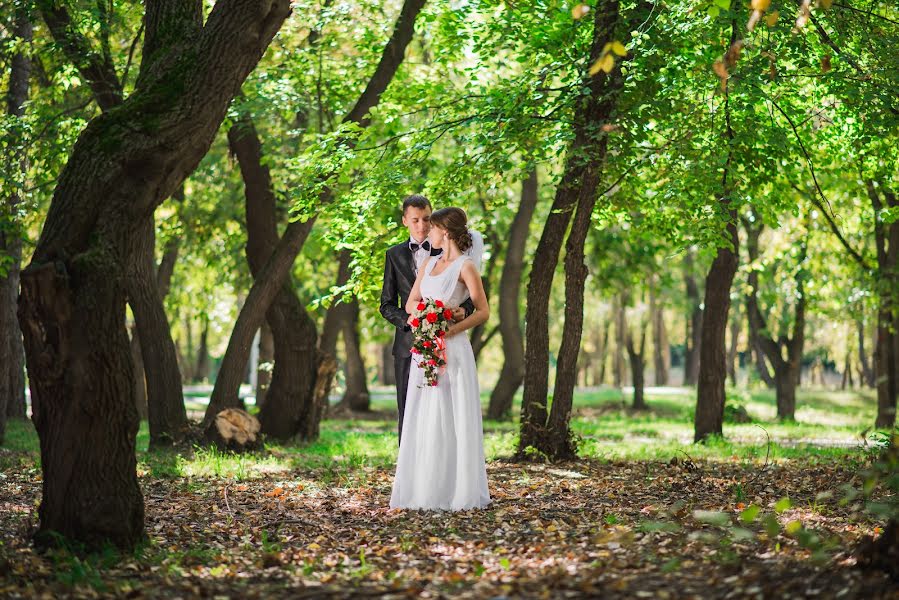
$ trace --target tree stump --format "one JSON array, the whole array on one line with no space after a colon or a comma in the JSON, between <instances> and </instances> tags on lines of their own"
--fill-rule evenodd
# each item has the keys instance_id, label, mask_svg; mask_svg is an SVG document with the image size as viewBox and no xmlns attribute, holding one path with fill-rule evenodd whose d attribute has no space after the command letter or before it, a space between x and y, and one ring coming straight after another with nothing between
<instances>
[{"instance_id":1,"label":"tree stump","mask_svg":"<svg viewBox=\"0 0 899 600\"><path fill-rule=\"evenodd\" d=\"M262 441L260 433L261 426L258 419L241 409L230 408L220 411L206 431L206 438L207 442L220 448L239 452L262 449Z\"/></svg>"}]
</instances>

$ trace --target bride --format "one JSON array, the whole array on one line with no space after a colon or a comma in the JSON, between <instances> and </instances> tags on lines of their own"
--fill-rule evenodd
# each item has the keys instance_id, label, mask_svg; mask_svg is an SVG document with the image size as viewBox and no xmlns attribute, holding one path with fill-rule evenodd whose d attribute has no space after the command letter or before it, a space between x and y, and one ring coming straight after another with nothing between
<instances>
[{"instance_id":1,"label":"bride","mask_svg":"<svg viewBox=\"0 0 899 600\"><path fill-rule=\"evenodd\" d=\"M420 268L406 306L407 314L424 298L440 299L447 307L456 307L470 296L476 310L469 317L451 325L446 335L446 366L434 387L423 384L423 370L415 364L410 371L406 410L390 504L391 508L456 510L486 507L490 502L486 472L479 387L473 353L468 335L462 333L489 319L489 309L478 267L481 257L468 255L472 245L472 233L467 228L467 216L461 208L449 207L431 213L429 241L432 247L444 250L439 257L431 256Z\"/></svg>"}]
</instances>

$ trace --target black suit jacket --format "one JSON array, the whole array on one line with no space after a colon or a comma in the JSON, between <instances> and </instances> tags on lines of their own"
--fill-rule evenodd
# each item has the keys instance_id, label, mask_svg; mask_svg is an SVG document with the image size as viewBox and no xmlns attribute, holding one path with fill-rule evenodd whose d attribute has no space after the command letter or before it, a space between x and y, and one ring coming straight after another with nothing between
<instances>
[{"instance_id":1,"label":"black suit jacket","mask_svg":"<svg viewBox=\"0 0 899 600\"><path fill-rule=\"evenodd\" d=\"M390 247L386 252L383 284L380 303L380 314L397 328L393 348L394 357L407 358L411 355L412 339L411 328L407 325L408 315L405 310L405 306L416 278L414 266L414 259L408 241ZM470 299L462 304L467 316L474 312L473 304Z\"/></svg>"}]
</instances>

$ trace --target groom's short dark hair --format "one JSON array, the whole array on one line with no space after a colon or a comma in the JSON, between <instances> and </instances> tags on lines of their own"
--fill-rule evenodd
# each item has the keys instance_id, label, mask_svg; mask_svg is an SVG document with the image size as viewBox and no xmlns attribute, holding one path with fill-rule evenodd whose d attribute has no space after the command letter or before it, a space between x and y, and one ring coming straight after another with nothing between
<instances>
[{"instance_id":1,"label":"groom's short dark hair","mask_svg":"<svg viewBox=\"0 0 899 600\"><path fill-rule=\"evenodd\" d=\"M413 194L408 196L403 200L402 207L402 212L404 216L409 207L413 207L421 209L431 208L431 205L429 201L425 196L418 194Z\"/></svg>"}]
</instances>

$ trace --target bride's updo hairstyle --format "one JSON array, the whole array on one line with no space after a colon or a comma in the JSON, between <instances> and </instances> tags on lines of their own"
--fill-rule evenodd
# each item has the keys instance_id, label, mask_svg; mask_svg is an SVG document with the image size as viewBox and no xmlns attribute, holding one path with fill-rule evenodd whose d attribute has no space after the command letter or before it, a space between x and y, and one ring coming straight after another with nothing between
<instances>
[{"instance_id":1,"label":"bride's updo hairstyle","mask_svg":"<svg viewBox=\"0 0 899 600\"><path fill-rule=\"evenodd\" d=\"M430 217L430 222L432 226L436 225L447 232L449 238L453 240L462 252L466 252L472 245L472 238L467 226L467 215L461 208L453 207L448 207L434 211Z\"/></svg>"}]
</instances>

